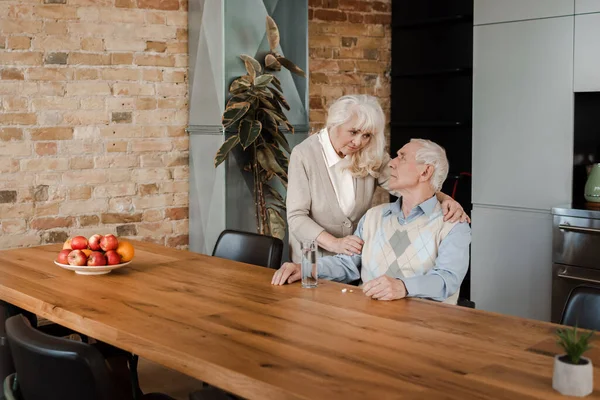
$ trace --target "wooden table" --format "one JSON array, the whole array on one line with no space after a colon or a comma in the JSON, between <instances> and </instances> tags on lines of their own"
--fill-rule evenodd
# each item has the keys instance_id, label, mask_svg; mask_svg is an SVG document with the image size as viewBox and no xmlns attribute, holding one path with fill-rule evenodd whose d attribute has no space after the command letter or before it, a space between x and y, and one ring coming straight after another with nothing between
<instances>
[{"instance_id":1,"label":"wooden table","mask_svg":"<svg viewBox=\"0 0 600 400\"><path fill-rule=\"evenodd\" d=\"M0 251L0 298L48 319L244 397L255 399L422 399L427 398L466 399L565 398L552 391L551 384L555 325L421 300L382 302L367 299L358 288L322 281L317 289L302 289L298 284L276 287L270 285L272 270L136 241L136 256L130 266L102 276L80 276L55 266L52 262L61 247L56 245ZM600 366L600 350L594 349L589 354L596 365ZM594 398L598 398L600 377L596 368ZM354 291L341 292L344 287Z\"/></svg>"}]
</instances>

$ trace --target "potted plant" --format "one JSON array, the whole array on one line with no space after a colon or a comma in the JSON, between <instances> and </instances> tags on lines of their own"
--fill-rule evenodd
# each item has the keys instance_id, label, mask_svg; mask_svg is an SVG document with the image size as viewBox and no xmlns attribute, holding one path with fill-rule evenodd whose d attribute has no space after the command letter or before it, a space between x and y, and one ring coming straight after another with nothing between
<instances>
[{"instance_id":1,"label":"potted plant","mask_svg":"<svg viewBox=\"0 0 600 400\"><path fill-rule=\"evenodd\" d=\"M554 362L553 385L554 389L564 395L582 397L589 395L593 390L593 367L590 358L583 357L583 353L590 349L589 341L594 332L578 335L577 327L570 329L562 329L557 331L558 340L557 344L564 349L566 354L559 355L555 356Z\"/></svg>"},{"instance_id":2,"label":"potted plant","mask_svg":"<svg viewBox=\"0 0 600 400\"><path fill-rule=\"evenodd\" d=\"M290 148L284 134L284 130L294 133L294 129L285 115L283 109L291 110L283 95L281 83L275 75L263 71L263 66L253 57L244 54L239 57L244 63L247 74L233 80L229 87L230 96L221 119L227 138L216 154L214 162L215 167L225 161L233 149L239 146L244 154L244 172L252 174L257 232L264 235L269 235L283 239L286 231L286 222L282 215L285 211L285 199L273 185L277 181L287 189L287 176ZM264 70L280 71L282 66L295 74L305 77L304 71L276 52L280 38L277 26L272 18L267 15L266 28L270 51L266 54Z\"/></svg>"}]
</instances>

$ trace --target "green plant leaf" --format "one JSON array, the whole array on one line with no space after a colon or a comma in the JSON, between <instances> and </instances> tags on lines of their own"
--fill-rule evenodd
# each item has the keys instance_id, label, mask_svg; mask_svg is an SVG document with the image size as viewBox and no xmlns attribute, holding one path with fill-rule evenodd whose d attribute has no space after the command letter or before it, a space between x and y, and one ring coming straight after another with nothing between
<instances>
[{"instance_id":1,"label":"green plant leaf","mask_svg":"<svg viewBox=\"0 0 600 400\"><path fill-rule=\"evenodd\" d=\"M279 147L279 143L270 143L270 148L281 165L285 166L286 165L282 165L289 159L287 157Z\"/></svg>"},{"instance_id":2,"label":"green plant leaf","mask_svg":"<svg viewBox=\"0 0 600 400\"><path fill-rule=\"evenodd\" d=\"M266 89L267 88L255 86L255 92L259 94L259 96L270 99L274 99L274 97L272 93Z\"/></svg>"},{"instance_id":3,"label":"green plant leaf","mask_svg":"<svg viewBox=\"0 0 600 400\"><path fill-rule=\"evenodd\" d=\"M291 149L287 140L282 132L278 129L276 134L272 135L275 139L284 150L289 154L291 153Z\"/></svg>"},{"instance_id":4,"label":"green plant leaf","mask_svg":"<svg viewBox=\"0 0 600 400\"><path fill-rule=\"evenodd\" d=\"M262 73L262 68L259 62L254 58L248 55L244 54L243 54L239 57L245 62L250 62L255 72L258 74Z\"/></svg>"},{"instance_id":5,"label":"green plant leaf","mask_svg":"<svg viewBox=\"0 0 600 400\"><path fill-rule=\"evenodd\" d=\"M259 97L260 102L264 108L261 108L259 109L266 112L267 110L276 111L277 109L275 105L267 98L265 98L261 97L260 99Z\"/></svg>"},{"instance_id":6,"label":"green plant leaf","mask_svg":"<svg viewBox=\"0 0 600 400\"><path fill-rule=\"evenodd\" d=\"M250 108L250 103L246 102L241 102L239 103L234 103L229 106L224 112L222 116L222 123L224 128L227 128L243 117L247 113Z\"/></svg>"},{"instance_id":7,"label":"green plant leaf","mask_svg":"<svg viewBox=\"0 0 600 400\"><path fill-rule=\"evenodd\" d=\"M288 186L287 177L285 177L285 178L278 175L276 175L277 177L285 188L287 191Z\"/></svg>"},{"instance_id":8,"label":"green plant leaf","mask_svg":"<svg viewBox=\"0 0 600 400\"><path fill-rule=\"evenodd\" d=\"M239 135L234 135L227 139L222 145L219 149L216 155L214 160L214 164L215 168L223 162L227 157L229 153L239 142Z\"/></svg>"},{"instance_id":9,"label":"green plant leaf","mask_svg":"<svg viewBox=\"0 0 600 400\"><path fill-rule=\"evenodd\" d=\"M258 114L262 117L263 129L264 130L269 133L274 137L278 128L278 124L276 120L268 113L263 109L261 108L262 109L258 109Z\"/></svg>"},{"instance_id":10,"label":"green plant leaf","mask_svg":"<svg viewBox=\"0 0 600 400\"><path fill-rule=\"evenodd\" d=\"M275 118L280 125L285 125L288 130L289 131L293 133L294 133L294 128L289 122L285 116L278 112L273 110L264 110L267 112Z\"/></svg>"},{"instance_id":11,"label":"green plant leaf","mask_svg":"<svg viewBox=\"0 0 600 400\"><path fill-rule=\"evenodd\" d=\"M269 147L261 147L257 152L257 158L262 168L268 171L272 171L278 175L287 178L287 174L285 170L281 166L273 153Z\"/></svg>"},{"instance_id":12,"label":"green plant leaf","mask_svg":"<svg viewBox=\"0 0 600 400\"><path fill-rule=\"evenodd\" d=\"M278 28L276 23L271 17L267 15L266 20L266 33L269 44L270 50L273 51L279 46L280 37Z\"/></svg>"},{"instance_id":13,"label":"green plant leaf","mask_svg":"<svg viewBox=\"0 0 600 400\"><path fill-rule=\"evenodd\" d=\"M268 211L268 218L271 235L278 238L283 240L285 236L286 226L285 221L281 215L278 211L274 209L269 207L267 211Z\"/></svg>"},{"instance_id":14,"label":"green plant leaf","mask_svg":"<svg viewBox=\"0 0 600 400\"><path fill-rule=\"evenodd\" d=\"M241 93L243 94L239 94L231 96L228 100L225 108L227 109L228 108L232 105L236 103L239 103L243 102L248 101L248 97L249 97L247 93Z\"/></svg>"},{"instance_id":15,"label":"green plant leaf","mask_svg":"<svg viewBox=\"0 0 600 400\"><path fill-rule=\"evenodd\" d=\"M268 109L263 110L268 113L271 116L277 121L278 126L283 125L285 125L286 118L281 114L278 112L274 110Z\"/></svg>"},{"instance_id":16,"label":"green plant leaf","mask_svg":"<svg viewBox=\"0 0 600 400\"><path fill-rule=\"evenodd\" d=\"M238 78L234 80L231 84L229 89L230 93L235 94L237 94L247 90L251 87L252 83L249 76L248 75L244 75L244 76Z\"/></svg>"},{"instance_id":17,"label":"green plant leaf","mask_svg":"<svg viewBox=\"0 0 600 400\"><path fill-rule=\"evenodd\" d=\"M572 329L559 329L556 333L558 337L557 344L564 349L571 363L577 365L585 352L591 348L589 341L593 335L594 331L578 336L577 333L577 325Z\"/></svg>"},{"instance_id":18,"label":"green plant leaf","mask_svg":"<svg viewBox=\"0 0 600 400\"><path fill-rule=\"evenodd\" d=\"M239 125L239 136L242 147L245 150L255 141L260 134L262 127L261 123L258 120L242 119Z\"/></svg>"},{"instance_id":19,"label":"green plant leaf","mask_svg":"<svg viewBox=\"0 0 600 400\"><path fill-rule=\"evenodd\" d=\"M255 82L256 74L257 74L255 69L251 62L249 60L245 60L244 62L245 66L246 69L250 78L251 83L253 83Z\"/></svg>"},{"instance_id":20,"label":"green plant leaf","mask_svg":"<svg viewBox=\"0 0 600 400\"><path fill-rule=\"evenodd\" d=\"M290 106L280 92L270 87L267 87L281 105L284 108L289 111L290 110Z\"/></svg>"},{"instance_id":21,"label":"green plant leaf","mask_svg":"<svg viewBox=\"0 0 600 400\"><path fill-rule=\"evenodd\" d=\"M266 87L273 79L273 75L268 74L264 74L259 76L258 76L255 81L255 86L262 88Z\"/></svg>"},{"instance_id":22,"label":"green plant leaf","mask_svg":"<svg viewBox=\"0 0 600 400\"><path fill-rule=\"evenodd\" d=\"M286 57L278 57L277 60L280 64L291 72L300 76L305 77L307 77L306 76L305 72L293 63L285 58Z\"/></svg>"},{"instance_id":23,"label":"green plant leaf","mask_svg":"<svg viewBox=\"0 0 600 400\"><path fill-rule=\"evenodd\" d=\"M275 200L277 200L282 203L284 202L284 200L280 193L272 187L270 185L266 185L267 189L271 195Z\"/></svg>"},{"instance_id":24,"label":"green plant leaf","mask_svg":"<svg viewBox=\"0 0 600 400\"><path fill-rule=\"evenodd\" d=\"M281 69L281 64L273 54L270 53L265 56L265 69L273 70L274 71L280 71Z\"/></svg>"},{"instance_id":25,"label":"green plant leaf","mask_svg":"<svg viewBox=\"0 0 600 400\"><path fill-rule=\"evenodd\" d=\"M281 85L281 81L274 75L273 74L273 79L272 83L283 95L283 90Z\"/></svg>"}]
</instances>

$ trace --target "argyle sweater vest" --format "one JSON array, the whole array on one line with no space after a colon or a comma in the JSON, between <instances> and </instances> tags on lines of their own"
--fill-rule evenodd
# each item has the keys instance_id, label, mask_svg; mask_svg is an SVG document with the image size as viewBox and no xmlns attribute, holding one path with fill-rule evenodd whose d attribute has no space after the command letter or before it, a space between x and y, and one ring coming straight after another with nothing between
<instances>
[{"instance_id":1,"label":"argyle sweater vest","mask_svg":"<svg viewBox=\"0 0 600 400\"><path fill-rule=\"evenodd\" d=\"M380 205L369 210L366 214L363 226L362 238L365 242L362 253L361 281L365 283L384 274L394 278L412 277L425 274L434 267L440 245L442 241L456 224L443 221L443 214L439 202L432 213L428 216L424 214L403 225L398 220L397 214L383 215L389 208L389 204ZM459 294L458 292L445 299L445 303L456 304Z\"/></svg>"}]
</instances>

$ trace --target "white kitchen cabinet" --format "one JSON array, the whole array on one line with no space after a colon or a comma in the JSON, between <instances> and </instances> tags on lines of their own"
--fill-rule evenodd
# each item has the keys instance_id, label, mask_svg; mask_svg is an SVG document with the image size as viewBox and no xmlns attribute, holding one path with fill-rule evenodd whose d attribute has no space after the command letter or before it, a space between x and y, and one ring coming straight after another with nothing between
<instances>
[{"instance_id":1,"label":"white kitchen cabinet","mask_svg":"<svg viewBox=\"0 0 600 400\"><path fill-rule=\"evenodd\" d=\"M560 16L573 15L575 6L573 0L474 0L474 24L477 25L493 23L552 17ZM599 0L587 0L587 2L594 2Z\"/></svg>"},{"instance_id":2,"label":"white kitchen cabinet","mask_svg":"<svg viewBox=\"0 0 600 400\"><path fill-rule=\"evenodd\" d=\"M575 18L575 32L574 67L574 90L577 92L596 91L600 91L600 13L577 15ZM595 1L600 5L600 0Z\"/></svg>"},{"instance_id":3,"label":"white kitchen cabinet","mask_svg":"<svg viewBox=\"0 0 600 400\"><path fill-rule=\"evenodd\" d=\"M550 321L552 264L551 257L552 235L552 218L549 212L529 212L512 209L493 208L474 206L472 213L471 281L471 298L479 309L517 316Z\"/></svg>"},{"instance_id":4,"label":"white kitchen cabinet","mask_svg":"<svg viewBox=\"0 0 600 400\"><path fill-rule=\"evenodd\" d=\"M474 28L473 154L473 169L472 200L474 204L480 204L548 210L558 204L571 203L571 194L573 143L573 20L574 16L478 26Z\"/></svg>"},{"instance_id":5,"label":"white kitchen cabinet","mask_svg":"<svg viewBox=\"0 0 600 400\"><path fill-rule=\"evenodd\" d=\"M587 13L600 12L600 0L575 0L575 13L578 14Z\"/></svg>"}]
</instances>

